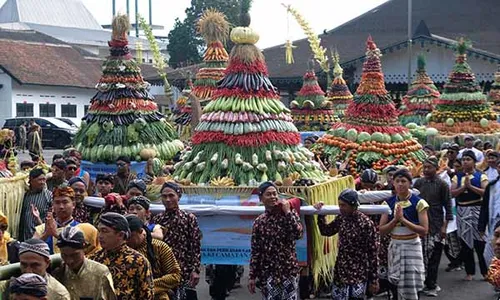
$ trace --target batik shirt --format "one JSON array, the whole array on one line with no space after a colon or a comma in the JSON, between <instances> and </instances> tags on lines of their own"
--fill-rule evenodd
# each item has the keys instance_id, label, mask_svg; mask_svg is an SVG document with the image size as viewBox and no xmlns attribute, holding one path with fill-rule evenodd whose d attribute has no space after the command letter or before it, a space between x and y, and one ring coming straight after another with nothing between
<instances>
[{"instance_id":1,"label":"batik shirt","mask_svg":"<svg viewBox=\"0 0 500 300\"><path fill-rule=\"evenodd\" d=\"M249 278L256 279L260 285L265 284L269 278L273 278L277 284L298 275L299 269L296 254L296 241L302 237L303 229L299 216L293 209L292 211L286 214L279 212L266 212L257 217L254 223L252 232L250 269Z\"/></svg>"},{"instance_id":2,"label":"batik shirt","mask_svg":"<svg viewBox=\"0 0 500 300\"><path fill-rule=\"evenodd\" d=\"M176 260L172 250L165 242L154 239L152 241L152 245L155 256L156 264L152 264L153 273L155 290L155 299L158 300L168 299L168 292L173 290L179 286L181 275L180 267ZM147 258L147 241L145 240L137 250Z\"/></svg>"},{"instance_id":3,"label":"batik shirt","mask_svg":"<svg viewBox=\"0 0 500 300\"><path fill-rule=\"evenodd\" d=\"M76 202L75 208L73 212L73 218L80 223L89 223L90 219L89 209L85 206L83 202Z\"/></svg>"},{"instance_id":4,"label":"batik shirt","mask_svg":"<svg viewBox=\"0 0 500 300\"><path fill-rule=\"evenodd\" d=\"M65 286L70 294L72 299L90 298L94 299L111 300L117 299L114 291L112 277L108 268L102 264L96 262L88 259L85 259L83 264L78 272L76 274L64 264L59 268L54 271L54 277Z\"/></svg>"},{"instance_id":5,"label":"batik shirt","mask_svg":"<svg viewBox=\"0 0 500 300\"><path fill-rule=\"evenodd\" d=\"M437 176L430 179L424 178L420 178L414 183L414 188L420 191L420 197L426 200L429 205L428 213L429 225L429 235L435 235L440 234L445 219L449 221L453 221L453 216L451 206L451 202L450 189L446 182ZM445 210L445 216L443 216L443 207Z\"/></svg>"},{"instance_id":6,"label":"batik shirt","mask_svg":"<svg viewBox=\"0 0 500 300\"><path fill-rule=\"evenodd\" d=\"M124 244L116 250L112 251L108 251L101 249L88 258L107 266L112 275L115 292L118 300L154 300L154 287L151 267L148 261L143 255Z\"/></svg>"},{"instance_id":7,"label":"batik shirt","mask_svg":"<svg viewBox=\"0 0 500 300\"><path fill-rule=\"evenodd\" d=\"M181 273L182 277L181 284L189 281L192 272L200 273L201 247L201 233L196 216L179 209L174 209L154 217L153 222L164 227L164 242L171 247L177 260L181 269Z\"/></svg>"},{"instance_id":8,"label":"batik shirt","mask_svg":"<svg viewBox=\"0 0 500 300\"><path fill-rule=\"evenodd\" d=\"M351 215L339 215L332 222L327 224L325 216L322 215L318 216L318 226L321 234L325 236L332 236L338 233L338 253L334 270L334 280L337 285L352 285L365 282L370 283L378 278L378 251L380 243L377 227L369 217L357 210Z\"/></svg>"}]
</instances>

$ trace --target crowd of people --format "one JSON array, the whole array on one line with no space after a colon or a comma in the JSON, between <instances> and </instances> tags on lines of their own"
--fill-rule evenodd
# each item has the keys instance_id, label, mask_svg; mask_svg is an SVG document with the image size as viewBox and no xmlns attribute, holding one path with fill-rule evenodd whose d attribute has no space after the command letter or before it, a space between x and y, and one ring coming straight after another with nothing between
<instances>
[{"instance_id":1,"label":"crowd of people","mask_svg":"<svg viewBox=\"0 0 500 300\"><path fill-rule=\"evenodd\" d=\"M145 196L147 184L132 173L128 157L119 157L116 161L116 174L97 174L95 181L81 167L81 154L73 148L53 156L50 174L31 161L21 162L21 168L29 171L29 189L24 195L17 241L9 236L7 216L0 214L0 260L2 264L20 262L22 275L2 284L3 295L23 300L22 295L35 297L29 299L197 299L196 287L199 283L201 270L201 233L196 216L180 209L181 186L169 181L164 183L159 197L165 209L164 213L152 216L150 209L150 200ZM382 177L371 169L364 170L356 183L356 190L344 190L338 198L340 213L330 224L321 213L316 220L319 231L324 236L338 235L338 253L329 292L332 299L367 299L384 294L390 299L419 299L419 295L438 296L441 289L438 284L438 269L443 251L450 260L447 271L464 270L464 279L470 281L476 273L475 252L478 258L479 270L483 278L500 287L500 244L488 242L500 236L500 154L471 136L466 136L464 149L457 144L443 144L439 152L430 145L424 146L428 156L420 173L400 166L387 166ZM300 269L295 252L296 241L303 236L303 226L299 215L301 202L296 198L284 200L273 182L264 182L257 190L266 212L255 220L252 233L248 288L251 293L261 292L263 299L278 300L309 298L303 294L314 294L307 285L299 284ZM368 216L358 210L360 194L376 190L387 190L393 195L377 203L390 206L391 214ZM241 269L233 266L218 270L211 265L208 272L212 299L225 299L231 287L213 285L216 277L222 277L233 285L236 277L241 276ZM105 198L104 207L98 209L86 205L83 200L89 195ZM63 263L55 269L50 269L51 255L60 253ZM324 203L315 203L315 208L321 212ZM450 222L456 222L456 230L449 230Z\"/></svg>"}]
</instances>

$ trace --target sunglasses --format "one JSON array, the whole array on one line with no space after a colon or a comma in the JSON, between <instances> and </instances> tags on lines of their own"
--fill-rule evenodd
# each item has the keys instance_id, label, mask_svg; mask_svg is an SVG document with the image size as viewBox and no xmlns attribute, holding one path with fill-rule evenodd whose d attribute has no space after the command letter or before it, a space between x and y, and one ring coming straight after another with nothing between
<instances>
[{"instance_id":1,"label":"sunglasses","mask_svg":"<svg viewBox=\"0 0 500 300\"><path fill-rule=\"evenodd\" d=\"M75 167L68 167L67 169L70 171L75 171L78 169Z\"/></svg>"}]
</instances>

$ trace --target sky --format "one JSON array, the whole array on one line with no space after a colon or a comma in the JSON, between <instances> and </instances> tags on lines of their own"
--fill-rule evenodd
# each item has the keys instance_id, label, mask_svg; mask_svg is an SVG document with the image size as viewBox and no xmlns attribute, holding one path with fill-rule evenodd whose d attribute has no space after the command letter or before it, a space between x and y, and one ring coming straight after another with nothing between
<instances>
[{"instance_id":1,"label":"sky","mask_svg":"<svg viewBox=\"0 0 500 300\"><path fill-rule=\"evenodd\" d=\"M319 34L326 30L332 29L367 11L387 1L384 0L259 0L254 0L250 13L252 18L251 27L259 33L260 39L256 46L264 48L284 43L287 39L296 40L306 37L293 16L287 17L287 11L281 4L291 5L299 11L308 22L314 31ZM153 12L153 24L165 26L165 32L155 31L155 34L166 35L173 26L176 17L182 20L186 17L184 11L190 4L191 0L152 0ZM81 0L101 24L109 24L112 17L112 0ZM147 18L148 14L148 0L139 0L139 13ZM118 12L126 12L126 0L116 0L116 7ZM131 6L131 13L135 13L134 0L130 0Z\"/></svg>"}]
</instances>

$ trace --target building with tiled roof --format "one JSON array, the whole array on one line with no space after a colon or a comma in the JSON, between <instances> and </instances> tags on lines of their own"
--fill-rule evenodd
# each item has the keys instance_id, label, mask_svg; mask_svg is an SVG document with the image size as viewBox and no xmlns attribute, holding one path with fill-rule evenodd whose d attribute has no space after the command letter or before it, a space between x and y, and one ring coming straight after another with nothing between
<instances>
[{"instance_id":1,"label":"building with tiled roof","mask_svg":"<svg viewBox=\"0 0 500 300\"><path fill-rule=\"evenodd\" d=\"M66 117L78 122L85 114L92 97L96 92L94 87L101 77L102 69L102 59L82 49L33 30L18 31L0 29L0 101L2 108L0 112L0 126L6 118L17 117ZM152 76L157 71L150 65L141 65L144 76Z\"/></svg>"},{"instance_id":2,"label":"building with tiled roof","mask_svg":"<svg viewBox=\"0 0 500 300\"><path fill-rule=\"evenodd\" d=\"M111 31L103 28L80 0L7 0L0 9L0 28L15 30L34 30L70 44L77 46L98 56L105 57L108 55L108 42L111 37ZM152 63L153 56L147 40L130 35L129 40L129 46L134 57L136 48L140 43L145 63ZM166 51L166 43L159 42L160 46L164 55L169 55Z\"/></svg>"}]
</instances>

